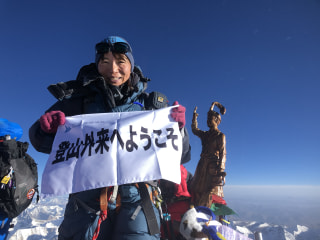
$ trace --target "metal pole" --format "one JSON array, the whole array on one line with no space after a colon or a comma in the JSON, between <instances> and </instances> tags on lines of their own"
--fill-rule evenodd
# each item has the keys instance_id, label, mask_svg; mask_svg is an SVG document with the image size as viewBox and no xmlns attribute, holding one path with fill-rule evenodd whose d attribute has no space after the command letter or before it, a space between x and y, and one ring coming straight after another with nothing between
<instances>
[{"instance_id":1,"label":"metal pole","mask_svg":"<svg viewBox=\"0 0 320 240\"><path fill-rule=\"evenodd\" d=\"M254 234L254 240L263 240L262 233L258 231L257 230Z\"/></svg>"}]
</instances>

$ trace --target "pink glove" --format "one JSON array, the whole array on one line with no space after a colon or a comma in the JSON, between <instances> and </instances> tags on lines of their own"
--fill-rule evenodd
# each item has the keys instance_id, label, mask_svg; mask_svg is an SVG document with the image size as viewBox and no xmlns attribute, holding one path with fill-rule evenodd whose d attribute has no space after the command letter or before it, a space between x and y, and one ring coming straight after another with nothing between
<instances>
[{"instance_id":1,"label":"pink glove","mask_svg":"<svg viewBox=\"0 0 320 240\"><path fill-rule=\"evenodd\" d=\"M65 124L65 115L63 112L59 111L52 111L47 113L46 113L40 117L40 126L43 131L47 133L56 133L58 126L61 125Z\"/></svg>"},{"instance_id":2,"label":"pink glove","mask_svg":"<svg viewBox=\"0 0 320 240\"><path fill-rule=\"evenodd\" d=\"M175 105L179 105L179 106L172 109L171 116L175 121L179 123L179 127L180 129L184 127L186 122L185 119L185 114L186 108L178 103L178 101L176 101L173 103L173 107Z\"/></svg>"}]
</instances>

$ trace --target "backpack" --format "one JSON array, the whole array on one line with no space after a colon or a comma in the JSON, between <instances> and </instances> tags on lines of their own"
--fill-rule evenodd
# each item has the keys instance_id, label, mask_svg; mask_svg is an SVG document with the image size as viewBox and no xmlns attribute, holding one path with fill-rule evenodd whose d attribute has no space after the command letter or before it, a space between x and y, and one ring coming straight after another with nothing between
<instances>
[{"instance_id":1,"label":"backpack","mask_svg":"<svg viewBox=\"0 0 320 240\"><path fill-rule=\"evenodd\" d=\"M0 139L0 144L0 213L10 218L15 218L30 205L35 193L37 193L37 201L39 200L38 185L38 176L37 165L32 157L26 153L29 143L17 141L9 138L7 139Z\"/></svg>"}]
</instances>

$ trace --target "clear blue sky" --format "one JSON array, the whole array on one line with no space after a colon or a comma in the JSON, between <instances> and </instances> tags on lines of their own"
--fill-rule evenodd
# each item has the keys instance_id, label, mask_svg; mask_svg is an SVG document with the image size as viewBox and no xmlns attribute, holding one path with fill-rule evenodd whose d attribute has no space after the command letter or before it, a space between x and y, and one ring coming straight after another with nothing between
<instances>
[{"instance_id":1,"label":"clear blue sky","mask_svg":"<svg viewBox=\"0 0 320 240\"><path fill-rule=\"evenodd\" d=\"M198 107L200 129L206 130L206 114L213 100L221 102L228 109L219 128L227 137L227 159L226 168L228 185L319 185L320 153L320 82L320 0L199 0L169 1L139 0L107 1L103 0L87 1L23 1L1 0L0 5L0 41L1 117L19 123L24 130L23 141L29 141L28 130L31 125L55 100L46 89L49 84L75 79L80 67L94 61L94 44L110 35L121 35L132 45L135 62L142 67L145 75L152 79L147 90L163 92L167 95L171 104L176 100L187 108L186 116L192 149L192 160L184 166L193 174L201 153L200 139L193 135L190 128L194 106ZM39 171L41 175L48 155L37 153L31 146L29 152L39 164Z\"/></svg>"}]
</instances>

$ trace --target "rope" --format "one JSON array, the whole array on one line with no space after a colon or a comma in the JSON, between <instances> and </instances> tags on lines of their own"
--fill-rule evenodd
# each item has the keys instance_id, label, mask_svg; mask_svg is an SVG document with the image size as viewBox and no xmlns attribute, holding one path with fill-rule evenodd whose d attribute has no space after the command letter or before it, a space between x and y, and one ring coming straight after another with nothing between
<instances>
[{"instance_id":1,"label":"rope","mask_svg":"<svg viewBox=\"0 0 320 240\"><path fill-rule=\"evenodd\" d=\"M98 238L100 230L100 226L103 221L107 218L107 211L101 211L98 221L98 223L94 233L93 236L92 240L96 240Z\"/></svg>"}]
</instances>

